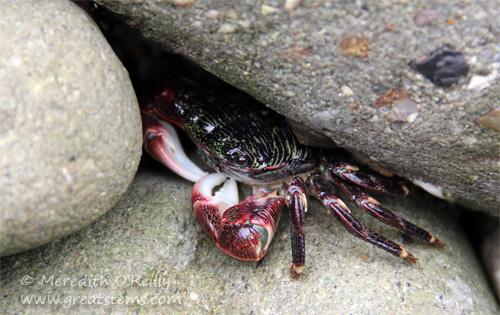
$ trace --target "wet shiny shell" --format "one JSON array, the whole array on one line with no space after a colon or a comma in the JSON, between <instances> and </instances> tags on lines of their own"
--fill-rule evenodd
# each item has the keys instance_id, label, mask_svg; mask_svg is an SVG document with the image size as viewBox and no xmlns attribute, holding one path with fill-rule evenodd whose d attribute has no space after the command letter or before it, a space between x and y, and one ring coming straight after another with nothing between
<instances>
[{"instance_id":1,"label":"wet shiny shell","mask_svg":"<svg viewBox=\"0 0 500 315\"><path fill-rule=\"evenodd\" d=\"M284 118L271 111L263 105L249 98L237 96L227 96L221 97L214 93L206 92L192 92L179 97L175 102L175 108L186 131L198 146L198 151L208 164L220 172L247 183L263 183L303 172L312 168L315 163L314 155L310 148L300 144L287 124Z\"/></svg>"}]
</instances>

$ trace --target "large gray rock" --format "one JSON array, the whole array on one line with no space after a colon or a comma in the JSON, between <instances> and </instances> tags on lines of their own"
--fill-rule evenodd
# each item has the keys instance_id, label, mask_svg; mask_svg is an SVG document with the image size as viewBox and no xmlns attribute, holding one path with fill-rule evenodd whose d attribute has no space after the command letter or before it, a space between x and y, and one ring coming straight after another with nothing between
<instances>
[{"instance_id":1,"label":"large gray rock","mask_svg":"<svg viewBox=\"0 0 500 315\"><path fill-rule=\"evenodd\" d=\"M394 314L492 314L499 311L472 249L451 213L444 212L418 194L403 199L379 198L390 209L436 234L447 246L442 250L417 241L409 242L401 233L373 219L351 206L354 214L368 226L401 244L419 258L418 264L414 265L393 257L354 237L327 215L319 202L313 201L308 213L306 233L307 269L299 280L292 280L288 273L290 262L290 238L287 213L283 216L273 243L259 267L254 263L237 261L222 253L210 240L193 218L190 202L191 183L162 171L141 170L132 185L115 207L94 224L75 234L42 247L1 260L0 283L2 300L0 307L5 313L54 313L68 314L81 313L104 314L114 313L223 314ZM59 305L27 303L26 296L59 297Z\"/></svg>"},{"instance_id":2,"label":"large gray rock","mask_svg":"<svg viewBox=\"0 0 500 315\"><path fill-rule=\"evenodd\" d=\"M437 196L458 202L472 209L499 216L499 166L498 147L500 124L500 81L498 77L500 62L500 48L498 41L500 23L499 6L487 3L442 0L416 4L409 2L377 2L343 1L305 2L287 13L278 1L263 2L248 1L194 1L140 2L99 0L169 50L182 54L229 83L255 97L287 117L312 128L331 138L341 146L416 182ZM463 53L471 66L470 74L448 88L438 87L409 67L407 62L428 54L444 44L450 44Z\"/></svg>"},{"instance_id":3,"label":"large gray rock","mask_svg":"<svg viewBox=\"0 0 500 315\"><path fill-rule=\"evenodd\" d=\"M0 238L0 254L5 255L32 248L81 229L106 212L125 191L133 178L141 156L141 124L137 102L127 73L93 21L79 8L69 1L0 1Z\"/></svg>"}]
</instances>

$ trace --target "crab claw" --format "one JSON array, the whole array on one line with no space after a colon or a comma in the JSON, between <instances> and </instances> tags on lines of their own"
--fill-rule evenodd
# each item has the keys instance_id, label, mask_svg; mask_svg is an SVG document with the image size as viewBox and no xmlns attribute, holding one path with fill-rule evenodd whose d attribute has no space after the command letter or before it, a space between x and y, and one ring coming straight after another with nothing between
<instances>
[{"instance_id":1,"label":"crab claw","mask_svg":"<svg viewBox=\"0 0 500 315\"><path fill-rule=\"evenodd\" d=\"M275 233L284 204L285 200L274 193L261 194L248 197L247 201L238 203L238 195L236 182L221 174L215 173L204 177L194 185L192 197L194 215L197 220L219 248L227 254L241 260L259 260L263 258ZM223 185L218 191L214 192L219 185Z\"/></svg>"},{"instance_id":2,"label":"crab claw","mask_svg":"<svg viewBox=\"0 0 500 315\"><path fill-rule=\"evenodd\" d=\"M169 123L161 119L156 119L154 116L142 113L144 136L144 147L147 152L174 172L188 180L195 182L204 176L209 173L204 172L187 157L183 149L175 128Z\"/></svg>"}]
</instances>

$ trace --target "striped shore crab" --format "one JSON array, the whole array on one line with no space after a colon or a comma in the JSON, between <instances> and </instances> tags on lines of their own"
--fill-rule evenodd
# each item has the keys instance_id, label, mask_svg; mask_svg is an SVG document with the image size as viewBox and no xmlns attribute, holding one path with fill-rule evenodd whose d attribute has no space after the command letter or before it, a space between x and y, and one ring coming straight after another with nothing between
<instances>
[{"instance_id":1,"label":"striped shore crab","mask_svg":"<svg viewBox=\"0 0 500 315\"><path fill-rule=\"evenodd\" d=\"M373 172L361 172L346 154L338 150L322 150L302 145L282 117L255 101L243 96L220 95L195 86L168 83L159 94L141 108L143 122L145 150L180 176L196 183L192 193L192 204L195 218L219 248L231 256L241 260L259 260L263 258L275 233L284 206L289 207L292 251L292 264L290 271L292 278L299 278L305 267L305 214L308 208L309 195L316 197L322 202L328 214L334 217L356 236L394 255L415 263L417 259L400 245L365 227L354 218L346 205L339 197L341 191L359 207L383 222L397 228L410 235L441 248L445 245L430 233L384 208L364 191L365 188L400 196L406 195L409 191L404 181L385 177ZM217 173L208 174L187 158L173 124L185 131L194 142L198 153ZM236 181L252 185L254 194L239 202Z\"/></svg>"}]
</instances>

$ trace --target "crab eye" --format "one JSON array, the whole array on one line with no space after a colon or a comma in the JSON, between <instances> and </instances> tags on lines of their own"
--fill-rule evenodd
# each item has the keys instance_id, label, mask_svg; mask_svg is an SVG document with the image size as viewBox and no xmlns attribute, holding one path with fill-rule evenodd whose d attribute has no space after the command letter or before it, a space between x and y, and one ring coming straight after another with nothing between
<instances>
[{"instance_id":1,"label":"crab eye","mask_svg":"<svg viewBox=\"0 0 500 315\"><path fill-rule=\"evenodd\" d=\"M245 166L249 164L250 158L246 153L238 149L236 149L231 152L230 153L230 161L234 164L238 166Z\"/></svg>"}]
</instances>

